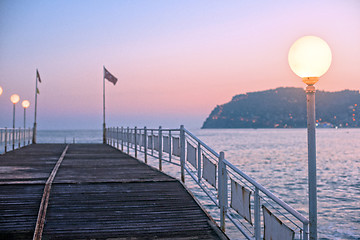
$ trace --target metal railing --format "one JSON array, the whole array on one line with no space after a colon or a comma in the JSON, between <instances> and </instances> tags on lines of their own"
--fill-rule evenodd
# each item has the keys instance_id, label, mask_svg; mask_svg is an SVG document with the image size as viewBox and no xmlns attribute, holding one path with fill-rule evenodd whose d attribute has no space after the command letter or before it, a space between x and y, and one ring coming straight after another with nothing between
<instances>
[{"instance_id":1,"label":"metal railing","mask_svg":"<svg viewBox=\"0 0 360 240\"><path fill-rule=\"evenodd\" d=\"M11 150L25 146L29 145L31 143L32 137L33 132L31 128L26 129L20 128L0 128L0 153L3 152L5 153Z\"/></svg>"},{"instance_id":2,"label":"metal railing","mask_svg":"<svg viewBox=\"0 0 360 240\"><path fill-rule=\"evenodd\" d=\"M235 227L239 231L248 239L263 239L265 234L271 234L270 224L265 227L266 221L269 221L269 216L275 219L276 224L287 229L290 239L302 239L307 240L309 237L309 220L301 214L254 180L235 166L229 161L225 159L224 152L218 153L211 148L189 131L182 126L178 129L158 129L113 127L106 129L106 143L130 155L130 149L136 159L139 152L143 154L145 163L148 163L148 157L150 156L158 160L158 167L161 172L164 161L180 167L180 179L185 185L185 173L190 176L219 210L220 219L219 224L222 230L225 232L225 224L230 221ZM263 214L260 213L262 208Z\"/></svg>"}]
</instances>

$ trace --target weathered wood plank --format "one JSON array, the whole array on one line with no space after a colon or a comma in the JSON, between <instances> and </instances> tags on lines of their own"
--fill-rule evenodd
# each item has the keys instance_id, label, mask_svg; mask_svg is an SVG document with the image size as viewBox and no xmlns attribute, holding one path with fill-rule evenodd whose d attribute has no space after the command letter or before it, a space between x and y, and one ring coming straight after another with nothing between
<instances>
[{"instance_id":1,"label":"weathered wood plank","mask_svg":"<svg viewBox=\"0 0 360 240\"><path fill-rule=\"evenodd\" d=\"M44 187L43 195L41 201L37 218L37 220L34 232L33 240L41 240L45 221L50 193L53 181L60 166L63 160L69 145L67 145L61 155L54 167L50 175L45 184L45 189Z\"/></svg>"},{"instance_id":2,"label":"weathered wood plank","mask_svg":"<svg viewBox=\"0 0 360 240\"><path fill-rule=\"evenodd\" d=\"M25 147L12 151L0 156L0 239L31 239L33 235L35 227L37 215L44 188L44 185L49 175L61 153L64 147L64 144L39 144Z\"/></svg>"},{"instance_id":3,"label":"weathered wood plank","mask_svg":"<svg viewBox=\"0 0 360 240\"><path fill-rule=\"evenodd\" d=\"M225 235L221 233L180 182L109 146L101 144L71 144L54 179L49 198L46 220L43 231L43 239L185 239L226 239ZM0 239L30 239L34 231L37 212L45 182L65 146L65 145L33 145L28 147L0 157L0 167L10 172L0 178ZM31 169L15 169L24 166Z\"/></svg>"}]
</instances>

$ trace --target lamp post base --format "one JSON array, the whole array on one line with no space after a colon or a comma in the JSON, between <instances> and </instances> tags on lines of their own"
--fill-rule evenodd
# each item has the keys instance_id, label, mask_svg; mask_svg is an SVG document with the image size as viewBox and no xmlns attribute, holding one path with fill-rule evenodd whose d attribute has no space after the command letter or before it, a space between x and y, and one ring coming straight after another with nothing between
<instances>
[{"instance_id":1,"label":"lamp post base","mask_svg":"<svg viewBox=\"0 0 360 240\"><path fill-rule=\"evenodd\" d=\"M106 125L104 122L103 127L103 144L106 144Z\"/></svg>"},{"instance_id":2,"label":"lamp post base","mask_svg":"<svg viewBox=\"0 0 360 240\"><path fill-rule=\"evenodd\" d=\"M38 124L34 123L33 131L32 140L32 144L36 144L36 137L37 129L37 125Z\"/></svg>"}]
</instances>

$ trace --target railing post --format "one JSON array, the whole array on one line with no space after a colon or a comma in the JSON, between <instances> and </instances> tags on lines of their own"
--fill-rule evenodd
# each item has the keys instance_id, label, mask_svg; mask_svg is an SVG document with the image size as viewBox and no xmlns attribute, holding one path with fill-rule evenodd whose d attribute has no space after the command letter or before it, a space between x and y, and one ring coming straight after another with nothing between
<instances>
[{"instance_id":1,"label":"railing post","mask_svg":"<svg viewBox=\"0 0 360 240\"><path fill-rule=\"evenodd\" d=\"M22 147L21 146L21 128L19 128L18 133L18 148Z\"/></svg>"},{"instance_id":2,"label":"railing post","mask_svg":"<svg viewBox=\"0 0 360 240\"><path fill-rule=\"evenodd\" d=\"M15 128L13 128L12 131L12 150L16 149L15 148Z\"/></svg>"},{"instance_id":3,"label":"railing post","mask_svg":"<svg viewBox=\"0 0 360 240\"><path fill-rule=\"evenodd\" d=\"M111 127L110 130L111 131L110 136L110 142L111 146L114 146L114 127Z\"/></svg>"},{"instance_id":4,"label":"railing post","mask_svg":"<svg viewBox=\"0 0 360 240\"><path fill-rule=\"evenodd\" d=\"M163 127L159 126L159 131L158 135L159 143L159 150L158 154L159 160L159 170L162 171L162 150L163 152L162 145L163 140L162 137L162 128Z\"/></svg>"},{"instance_id":5,"label":"railing post","mask_svg":"<svg viewBox=\"0 0 360 240\"><path fill-rule=\"evenodd\" d=\"M130 129L130 146L129 144L130 148L134 148L134 142L133 129Z\"/></svg>"},{"instance_id":6,"label":"railing post","mask_svg":"<svg viewBox=\"0 0 360 240\"><path fill-rule=\"evenodd\" d=\"M181 174L181 180L184 184L185 182L185 136L184 125L181 125L180 128L180 156Z\"/></svg>"},{"instance_id":7,"label":"railing post","mask_svg":"<svg viewBox=\"0 0 360 240\"><path fill-rule=\"evenodd\" d=\"M26 128L24 128L23 133L23 146L27 145L26 144Z\"/></svg>"},{"instance_id":8,"label":"railing post","mask_svg":"<svg viewBox=\"0 0 360 240\"><path fill-rule=\"evenodd\" d=\"M15 148L17 143L18 142L19 134L19 129L15 129Z\"/></svg>"},{"instance_id":9,"label":"railing post","mask_svg":"<svg viewBox=\"0 0 360 240\"><path fill-rule=\"evenodd\" d=\"M116 141L115 136L115 127L112 127L112 146L115 147L116 146L116 142L115 139Z\"/></svg>"},{"instance_id":10,"label":"railing post","mask_svg":"<svg viewBox=\"0 0 360 240\"><path fill-rule=\"evenodd\" d=\"M123 151L123 147L124 143L123 145L124 141L124 130L122 126L121 129L121 151Z\"/></svg>"},{"instance_id":11,"label":"railing post","mask_svg":"<svg viewBox=\"0 0 360 240\"><path fill-rule=\"evenodd\" d=\"M219 160L218 165L218 178L219 176L218 183L219 200L220 210L220 226L222 231L225 232L225 220L228 203L228 195L227 188L228 190L227 183L227 177L226 166L223 162L224 158L224 152L220 152Z\"/></svg>"},{"instance_id":12,"label":"railing post","mask_svg":"<svg viewBox=\"0 0 360 240\"><path fill-rule=\"evenodd\" d=\"M151 153L153 157L154 155L154 137L153 130L151 130L151 136L152 142L152 146Z\"/></svg>"},{"instance_id":13,"label":"railing post","mask_svg":"<svg viewBox=\"0 0 360 240\"><path fill-rule=\"evenodd\" d=\"M305 223L303 225L303 240L308 240L309 234L308 236L309 230L309 225Z\"/></svg>"},{"instance_id":14,"label":"railing post","mask_svg":"<svg viewBox=\"0 0 360 240\"><path fill-rule=\"evenodd\" d=\"M30 139L32 138L31 133L31 128L29 128L28 131L28 146L30 143Z\"/></svg>"},{"instance_id":15,"label":"railing post","mask_svg":"<svg viewBox=\"0 0 360 240\"><path fill-rule=\"evenodd\" d=\"M117 145L117 149L119 149L119 127L115 128L117 129L116 133Z\"/></svg>"},{"instance_id":16,"label":"railing post","mask_svg":"<svg viewBox=\"0 0 360 240\"><path fill-rule=\"evenodd\" d=\"M254 221L254 232L255 238L256 240L260 240L261 238L261 229L260 212L261 212L260 207L260 199L259 190L256 186L255 188L254 201Z\"/></svg>"},{"instance_id":17,"label":"railing post","mask_svg":"<svg viewBox=\"0 0 360 240\"><path fill-rule=\"evenodd\" d=\"M139 152L141 152L142 148L142 143L143 145L142 140L142 129L139 129L138 138Z\"/></svg>"},{"instance_id":18,"label":"railing post","mask_svg":"<svg viewBox=\"0 0 360 240\"><path fill-rule=\"evenodd\" d=\"M168 139L169 149L169 162L171 162L172 158L172 137L171 130L169 130L169 134L168 137L169 141Z\"/></svg>"},{"instance_id":19,"label":"railing post","mask_svg":"<svg viewBox=\"0 0 360 240\"><path fill-rule=\"evenodd\" d=\"M7 131L7 127L5 127L5 142L4 151L6 154L7 150L7 138L8 134Z\"/></svg>"},{"instance_id":20,"label":"railing post","mask_svg":"<svg viewBox=\"0 0 360 240\"><path fill-rule=\"evenodd\" d=\"M129 144L130 140L129 127L127 127L127 154L129 154Z\"/></svg>"},{"instance_id":21,"label":"railing post","mask_svg":"<svg viewBox=\"0 0 360 240\"><path fill-rule=\"evenodd\" d=\"M135 125L134 133L134 137L135 151L135 158L137 158L137 128Z\"/></svg>"},{"instance_id":22,"label":"railing post","mask_svg":"<svg viewBox=\"0 0 360 240\"><path fill-rule=\"evenodd\" d=\"M202 154L201 149L201 145L199 141L198 143L198 147L197 145L198 151L197 150L198 154L197 156L198 160L198 166L197 171L198 179L198 183L200 183L201 179L201 152Z\"/></svg>"},{"instance_id":23,"label":"railing post","mask_svg":"<svg viewBox=\"0 0 360 240\"><path fill-rule=\"evenodd\" d=\"M112 146L115 147L115 127L112 127L111 130L111 134Z\"/></svg>"},{"instance_id":24,"label":"railing post","mask_svg":"<svg viewBox=\"0 0 360 240\"><path fill-rule=\"evenodd\" d=\"M144 159L146 164L147 162L147 153L148 155L147 150L147 129L145 125L144 130Z\"/></svg>"}]
</instances>

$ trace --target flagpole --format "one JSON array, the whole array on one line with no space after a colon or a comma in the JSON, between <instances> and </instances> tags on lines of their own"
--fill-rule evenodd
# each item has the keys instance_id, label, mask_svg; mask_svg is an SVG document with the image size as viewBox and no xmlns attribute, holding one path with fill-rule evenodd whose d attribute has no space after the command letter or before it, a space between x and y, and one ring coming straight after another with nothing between
<instances>
[{"instance_id":1,"label":"flagpole","mask_svg":"<svg viewBox=\"0 0 360 240\"><path fill-rule=\"evenodd\" d=\"M105 68L103 65L103 144L107 143L106 142L106 131L105 114Z\"/></svg>"},{"instance_id":2,"label":"flagpole","mask_svg":"<svg viewBox=\"0 0 360 240\"><path fill-rule=\"evenodd\" d=\"M32 143L35 144L36 144L36 139L37 125L37 121L36 123L37 117L37 97L38 81L38 69L36 69L36 79L35 96L35 105L34 122L33 130Z\"/></svg>"}]
</instances>

